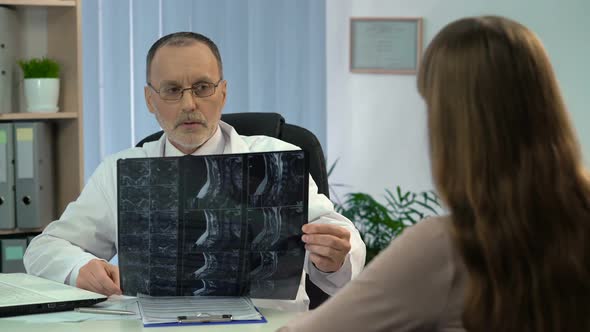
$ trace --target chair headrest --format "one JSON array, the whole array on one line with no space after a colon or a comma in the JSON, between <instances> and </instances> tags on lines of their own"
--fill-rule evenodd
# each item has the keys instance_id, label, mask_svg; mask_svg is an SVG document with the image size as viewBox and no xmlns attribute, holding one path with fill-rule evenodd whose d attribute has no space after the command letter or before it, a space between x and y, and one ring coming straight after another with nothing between
<instances>
[{"instance_id":1,"label":"chair headrest","mask_svg":"<svg viewBox=\"0 0 590 332\"><path fill-rule=\"evenodd\" d=\"M252 112L247 113L234 113L222 114L221 120L232 126L241 135L249 136L260 135L271 136L269 137L280 138L282 126L285 122L285 120L279 113Z\"/></svg>"}]
</instances>

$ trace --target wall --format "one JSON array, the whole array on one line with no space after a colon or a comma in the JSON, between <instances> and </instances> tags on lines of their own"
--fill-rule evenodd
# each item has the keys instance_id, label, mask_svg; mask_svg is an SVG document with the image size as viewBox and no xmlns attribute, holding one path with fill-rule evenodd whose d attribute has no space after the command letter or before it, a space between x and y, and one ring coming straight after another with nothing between
<instances>
[{"instance_id":1,"label":"wall","mask_svg":"<svg viewBox=\"0 0 590 332\"><path fill-rule=\"evenodd\" d=\"M401 1L397 0L327 0L326 40L327 72L327 148L329 165L340 159L329 182L351 185L347 188L338 190L340 194L347 191L364 191L381 197L385 188L393 188L396 184L415 191L432 189L426 139L425 107L415 88L415 76L367 74L349 73L349 17L424 17L424 47L443 26L460 17L489 14L506 16L521 22L535 32L544 43L554 66L581 142L587 164L590 159L590 99L588 79L590 75L590 42L587 37L590 26L586 16L590 13L590 0L564 0L559 2L550 0L444 0Z\"/></svg>"}]
</instances>

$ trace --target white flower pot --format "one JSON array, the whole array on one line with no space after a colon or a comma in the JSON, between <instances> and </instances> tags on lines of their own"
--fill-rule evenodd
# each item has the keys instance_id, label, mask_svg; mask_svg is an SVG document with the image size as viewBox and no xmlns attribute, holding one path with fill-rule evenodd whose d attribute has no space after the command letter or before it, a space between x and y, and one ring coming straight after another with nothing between
<instances>
[{"instance_id":1,"label":"white flower pot","mask_svg":"<svg viewBox=\"0 0 590 332\"><path fill-rule=\"evenodd\" d=\"M30 78L28 79L24 79L24 91L27 108L27 112L57 112L58 108L57 104L59 95L59 78Z\"/></svg>"}]
</instances>

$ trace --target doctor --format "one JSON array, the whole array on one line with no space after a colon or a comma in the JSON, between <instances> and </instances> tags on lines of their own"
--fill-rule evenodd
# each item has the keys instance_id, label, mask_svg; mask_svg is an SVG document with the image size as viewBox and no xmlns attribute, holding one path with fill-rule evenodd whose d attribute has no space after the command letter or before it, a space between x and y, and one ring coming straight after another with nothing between
<instances>
[{"instance_id":1,"label":"doctor","mask_svg":"<svg viewBox=\"0 0 590 332\"><path fill-rule=\"evenodd\" d=\"M165 133L159 141L146 143L142 148L131 148L107 157L97 168L77 200L69 204L60 218L47 226L43 233L32 241L25 254L24 261L28 273L65 283L106 295L121 294L118 267L107 263L117 252L117 232L116 161L121 158L128 158L258 152L297 149L294 145L272 138L261 136L251 137L241 136L230 126L220 120L227 95L227 83L224 79L221 57L216 45L205 36L190 32L180 32L164 36L153 44L147 55L147 84L144 89L145 99L150 112L154 115ZM323 195L317 193L317 185L310 179L309 196L309 223L303 226L303 240L307 252L304 268L314 283L328 294L334 294L362 270L365 260L365 246L356 229L350 221L334 211L332 203ZM297 311L307 310L309 301L304 286L304 275L295 301L255 300L255 305Z\"/></svg>"}]
</instances>

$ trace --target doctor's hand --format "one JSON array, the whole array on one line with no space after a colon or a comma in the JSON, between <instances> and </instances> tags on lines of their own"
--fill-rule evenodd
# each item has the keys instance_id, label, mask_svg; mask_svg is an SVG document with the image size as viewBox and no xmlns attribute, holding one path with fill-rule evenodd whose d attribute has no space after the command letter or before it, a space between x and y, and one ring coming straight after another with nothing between
<instances>
[{"instance_id":1,"label":"doctor's hand","mask_svg":"<svg viewBox=\"0 0 590 332\"><path fill-rule=\"evenodd\" d=\"M97 259L93 259L83 266L80 269L76 283L77 287L108 296L115 294L119 295L122 294L120 287L119 274L119 270L117 266L109 264L107 262Z\"/></svg>"},{"instance_id":2,"label":"doctor's hand","mask_svg":"<svg viewBox=\"0 0 590 332\"><path fill-rule=\"evenodd\" d=\"M306 243L305 248L310 254L310 259L319 270L323 272L336 272L343 264L345 259L351 248L350 239L350 232L342 226L327 224L305 224L301 230L305 233L302 237L302 241Z\"/></svg>"}]
</instances>

